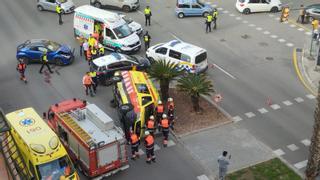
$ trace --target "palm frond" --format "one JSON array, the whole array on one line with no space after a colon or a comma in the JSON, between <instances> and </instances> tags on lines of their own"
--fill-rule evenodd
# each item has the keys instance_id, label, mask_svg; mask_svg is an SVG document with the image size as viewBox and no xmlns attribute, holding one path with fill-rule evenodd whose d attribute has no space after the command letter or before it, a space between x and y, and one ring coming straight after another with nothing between
<instances>
[{"instance_id":1,"label":"palm frond","mask_svg":"<svg viewBox=\"0 0 320 180\"><path fill-rule=\"evenodd\" d=\"M189 74L178 80L178 82L177 87L179 91L185 92L189 95L198 97L202 94L204 95L208 95L212 92L214 92L214 90L213 85L211 81L206 78L208 77L204 74Z\"/></svg>"}]
</instances>

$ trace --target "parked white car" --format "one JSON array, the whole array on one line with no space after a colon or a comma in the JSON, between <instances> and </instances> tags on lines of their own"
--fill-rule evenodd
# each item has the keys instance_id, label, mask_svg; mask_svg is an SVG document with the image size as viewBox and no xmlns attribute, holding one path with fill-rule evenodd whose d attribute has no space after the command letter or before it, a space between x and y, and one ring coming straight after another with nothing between
<instances>
[{"instance_id":1,"label":"parked white car","mask_svg":"<svg viewBox=\"0 0 320 180\"><path fill-rule=\"evenodd\" d=\"M65 13L72 13L74 11L75 7L75 6L72 0L37 0L37 9L40 11L46 10L51 11L56 11L56 8L57 4L61 4L62 11L63 15Z\"/></svg>"},{"instance_id":2,"label":"parked white car","mask_svg":"<svg viewBox=\"0 0 320 180\"><path fill-rule=\"evenodd\" d=\"M281 4L280 0L237 0L236 3L236 7L238 11L244 14L249 14L255 12L272 12L274 13L280 11L282 7L281 8Z\"/></svg>"},{"instance_id":3,"label":"parked white car","mask_svg":"<svg viewBox=\"0 0 320 180\"><path fill-rule=\"evenodd\" d=\"M131 30L135 32L139 35L141 35L141 34L143 31L141 24L140 24L135 21L133 21L133 19L127 17L126 15L119 13L119 16L126 21L128 25L131 29Z\"/></svg>"}]
</instances>

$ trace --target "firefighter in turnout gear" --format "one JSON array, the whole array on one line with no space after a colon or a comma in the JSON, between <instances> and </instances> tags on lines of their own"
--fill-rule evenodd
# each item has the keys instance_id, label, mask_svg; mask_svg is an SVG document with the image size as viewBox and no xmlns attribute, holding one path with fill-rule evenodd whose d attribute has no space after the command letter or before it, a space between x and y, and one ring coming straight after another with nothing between
<instances>
[{"instance_id":1,"label":"firefighter in turnout gear","mask_svg":"<svg viewBox=\"0 0 320 180\"><path fill-rule=\"evenodd\" d=\"M130 141L132 153L132 155L131 159L136 160L134 159L139 158L139 151L138 153L139 149L140 139L137 134L132 131L131 132Z\"/></svg>"},{"instance_id":2,"label":"firefighter in turnout gear","mask_svg":"<svg viewBox=\"0 0 320 180\"><path fill-rule=\"evenodd\" d=\"M167 105L167 112L168 118L170 125L171 129L174 130L174 118L175 120L174 115L174 105L173 98L168 98Z\"/></svg>"},{"instance_id":3,"label":"firefighter in turnout gear","mask_svg":"<svg viewBox=\"0 0 320 180\"><path fill-rule=\"evenodd\" d=\"M160 125L162 129L163 137L164 135L163 143L164 147L167 147L168 140L169 130L169 120L167 119L167 115L165 114L162 115L162 120L160 121Z\"/></svg>"},{"instance_id":4,"label":"firefighter in turnout gear","mask_svg":"<svg viewBox=\"0 0 320 180\"><path fill-rule=\"evenodd\" d=\"M156 162L156 158L154 152L154 137L147 131L145 131L145 145L147 158L146 162L149 164L152 162L150 161Z\"/></svg>"},{"instance_id":5,"label":"firefighter in turnout gear","mask_svg":"<svg viewBox=\"0 0 320 180\"><path fill-rule=\"evenodd\" d=\"M26 80L25 74L26 64L22 61L24 60L20 59L18 64L17 65L16 69L20 74L20 80L25 81L23 82L27 83L27 78Z\"/></svg>"},{"instance_id":6,"label":"firefighter in turnout gear","mask_svg":"<svg viewBox=\"0 0 320 180\"><path fill-rule=\"evenodd\" d=\"M90 95L93 97L94 95L92 89L92 87L94 83L90 75L90 72L87 72L83 77L83 78L82 82L85 89L86 96L87 94L88 96L88 91L90 91Z\"/></svg>"},{"instance_id":7,"label":"firefighter in turnout gear","mask_svg":"<svg viewBox=\"0 0 320 180\"><path fill-rule=\"evenodd\" d=\"M147 30L144 36L143 35L144 39L145 47L145 51L150 47L150 43L151 37L148 33L148 32Z\"/></svg>"},{"instance_id":8,"label":"firefighter in turnout gear","mask_svg":"<svg viewBox=\"0 0 320 180\"><path fill-rule=\"evenodd\" d=\"M146 124L147 131L149 131L152 136L154 136L155 128L154 116L152 114Z\"/></svg>"},{"instance_id":9,"label":"firefighter in turnout gear","mask_svg":"<svg viewBox=\"0 0 320 180\"><path fill-rule=\"evenodd\" d=\"M156 118L157 124L160 124L160 121L164 112L164 105L163 105L161 100L158 101L158 106L157 106L155 111L156 113L156 117L157 119ZM160 126L158 126L158 130L160 131Z\"/></svg>"}]
</instances>

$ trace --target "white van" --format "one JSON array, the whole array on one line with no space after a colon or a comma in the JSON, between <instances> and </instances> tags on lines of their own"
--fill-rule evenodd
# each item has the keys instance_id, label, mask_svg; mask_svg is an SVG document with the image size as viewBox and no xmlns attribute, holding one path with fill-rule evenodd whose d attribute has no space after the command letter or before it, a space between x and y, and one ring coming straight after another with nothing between
<instances>
[{"instance_id":1,"label":"white van","mask_svg":"<svg viewBox=\"0 0 320 180\"><path fill-rule=\"evenodd\" d=\"M237 10L242 13L245 14L249 14L253 12L273 12L273 13L277 12L281 10L281 4L280 0L237 0L236 5Z\"/></svg>"},{"instance_id":2,"label":"white van","mask_svg":"<svg viewBox=\"0 0 320 180\"><path fill-rule=\"evenodd\" d=\"M138 9L140 5L139 2L139 0L90 0L90 4L98 8L102 8L100 7L105 6L112 8L121 9L126 12L127 12Z\"/></svg>"},{"instance_id":3,"label":"white van","mask_svg":"<svg viewBox=\"0 0 320 180\"><path fill-rule=\"evenodd\" d=\"M86 38L89 38L90 34L93 34L94 32L95 25L100 24L102 28L101 34L102 38L101 37L100 42L108 49L113 51L127 53L134 52L138 51L141 47L141 43L138 35L134 32L131 29L128 25L125 20L124 20L116 13L99 9L89 5L85 5L79 7L75 9L74 20L74 32L76 37L81 35Z\"/></svg>"},{"instance_id":4,"label":"white van","mask_svg":"<svg viewBox=\"0 0 320 180\"><path fill-rule=\"evenodd\" d=\"M152 62L159 60L163 60L173 62L179 65L179 67L186 70L187 72L192 73L200 73L205 72L208 68L207 54L206 50L197 46L184 42L177 40L173 40L166 43L158 44L149 48L146 52L146 55L148 59Z\"/></svg>"}]
</instances>

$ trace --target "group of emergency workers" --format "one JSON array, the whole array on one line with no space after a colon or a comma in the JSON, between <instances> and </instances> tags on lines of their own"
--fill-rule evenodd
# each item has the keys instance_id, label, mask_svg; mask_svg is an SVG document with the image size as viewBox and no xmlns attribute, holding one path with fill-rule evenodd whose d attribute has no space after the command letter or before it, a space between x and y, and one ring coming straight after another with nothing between
<instances>
[{"instance_id":1,"label":"group of emergency workers","mask_svg":"<svg viewBox=\"0 0 320 180\"><path fill-rule=\"evenodd\" d=\"M155 133L157 129L156 126L158 127L158 132L162 132L163 138L163 147L167 147L168 144L169 128L173 129L174 121L174 103L173 98L168 98L167 105L166 103L167 115L165 112L165 107L161 101L158 102L158 104L155 109L155 113L156 119L153 114L148 119L145 124L145 132L144 143L147 157L146 162L150 164L152 162L150 161L155 162L156 158L154 152L154 143ZM131 159L136 160L134 159L139 158L139 152L140 138L135 132L131 130L130 140L132 156Z\"/></svg>"},{"instance_id":2,"label":"group of emergency workers","mask_svg":"<svg viewBox=\"0 0 320 180\"><path fill-rule=\"evenodd\" d=\"M217 20L218 12L216 8L214 8L212 13L209 13L206 18L205 25L206 23L206 33L211 32L211 23L213 22L214 24L213 29L216 29L217 27Z\"/></svg>"}]
</instances>

